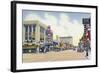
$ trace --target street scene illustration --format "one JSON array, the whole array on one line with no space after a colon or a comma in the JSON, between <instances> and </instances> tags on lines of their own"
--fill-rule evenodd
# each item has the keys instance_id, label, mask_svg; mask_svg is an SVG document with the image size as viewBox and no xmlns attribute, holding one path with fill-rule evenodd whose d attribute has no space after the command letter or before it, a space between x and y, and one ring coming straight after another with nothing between
<instances>
[{"instance_id":1,"label":"street scene illustration","mask_svg":"<svg viewBox=\"0 0 100 73\"><path fill-rule=\"evenodd\" d=\"M23 63L41 62L52 61L61 61L83 60L89 60L91 57L91 15L90 13L74 12L49 11L31 10L23 10L22 13L22 59Z\"/></svg>"}]
</instances>

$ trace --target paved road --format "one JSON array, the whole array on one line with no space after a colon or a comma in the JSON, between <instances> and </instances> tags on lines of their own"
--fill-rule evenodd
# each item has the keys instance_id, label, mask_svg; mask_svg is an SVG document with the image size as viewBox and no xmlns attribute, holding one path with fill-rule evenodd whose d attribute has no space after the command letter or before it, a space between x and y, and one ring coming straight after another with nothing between
<instances>
[{"instance_id":1,"label":"paved road","mask_svg":"<svg viewBox=\"0 0 100 73\"><path fill-rule=\"evenodd\" d=\"M24 63L29 62L35 62L48 61L58 61L62 60L60 61L67 60L85 60L86 59L85 54L85 52L82 53L71 50L65 50L67 51L54 52L50 52L43 54L44 53L40 54L39 53L37 54L23 54L23 62L26 62Z\"/></svg>"}]
</instances>

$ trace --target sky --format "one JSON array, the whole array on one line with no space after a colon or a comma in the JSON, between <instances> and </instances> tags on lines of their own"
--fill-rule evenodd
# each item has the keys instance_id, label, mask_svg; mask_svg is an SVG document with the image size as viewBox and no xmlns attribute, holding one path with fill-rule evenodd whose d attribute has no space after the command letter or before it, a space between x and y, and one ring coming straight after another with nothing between
<instances>
[{"instance_id":1,"label":"sky","mask_svg":"<svg viewBox=\"0 0 100 73\"><path fill-rule=\"evenodd\" d=\"M76 12L64 12L56 11L58 12L54 11L46 11L32 10L23 10L23 15L22 13L23 17L23 21L32 20L38 20L43 23L47 25L47 26L50 25L51 27L52 32L53 30L53 39L56 39L56 35L58 35L60 37L65 37L72 36L73 38L73 45L77 46L79 41L83 35L84 31L84 27L82 23L82 18L90 18L91 16L91 14L89 13L84 13L80 12L82 13Z\"/></svg>"}]
</instances>

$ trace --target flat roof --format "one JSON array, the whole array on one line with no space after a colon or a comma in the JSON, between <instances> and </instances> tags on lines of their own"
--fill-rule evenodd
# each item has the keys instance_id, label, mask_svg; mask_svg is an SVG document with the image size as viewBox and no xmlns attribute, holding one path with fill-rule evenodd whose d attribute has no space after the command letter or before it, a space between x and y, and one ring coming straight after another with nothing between
<instances>
[{"instance_id":1,"label":"flat roof","mask_svg":"<svg viewBox=\"0 0 100 73\"><path fill-rule=\"evenodd\" d=\"M69 37L65 36L67 37L59 37L62 38L72 38L72 36L67 36Z\"/></svg>"},{"instance_id":2,"label":"flat roof","mask_svg":"<svg viewBox=\"0 0 100 73\"><path fill-rule=\"evenodd\" d=\"M24 23L22 24L27 25L32 25L33 24L38 25L45 28L49 27L45 24L44 24L37 20L27 20L22 22Z\"/></svg>"}]
</instances>

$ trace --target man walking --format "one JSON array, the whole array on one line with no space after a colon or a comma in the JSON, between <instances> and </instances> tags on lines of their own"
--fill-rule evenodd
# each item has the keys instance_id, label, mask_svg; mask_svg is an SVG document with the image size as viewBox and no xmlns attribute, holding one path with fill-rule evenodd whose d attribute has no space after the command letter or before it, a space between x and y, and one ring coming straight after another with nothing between
<instances>
[{"instance_id":1,"label":"man walking","mask_svg":"<svg viewBox=\"0 0 100 73\"><path fill-rule=\"evenodd\" d=\"M86 52L86 57L88 57L89 56L90 44L89 40L85 40L85 44L84 42L85 45L84 45Z\"/></svg>"}]
</instances>

